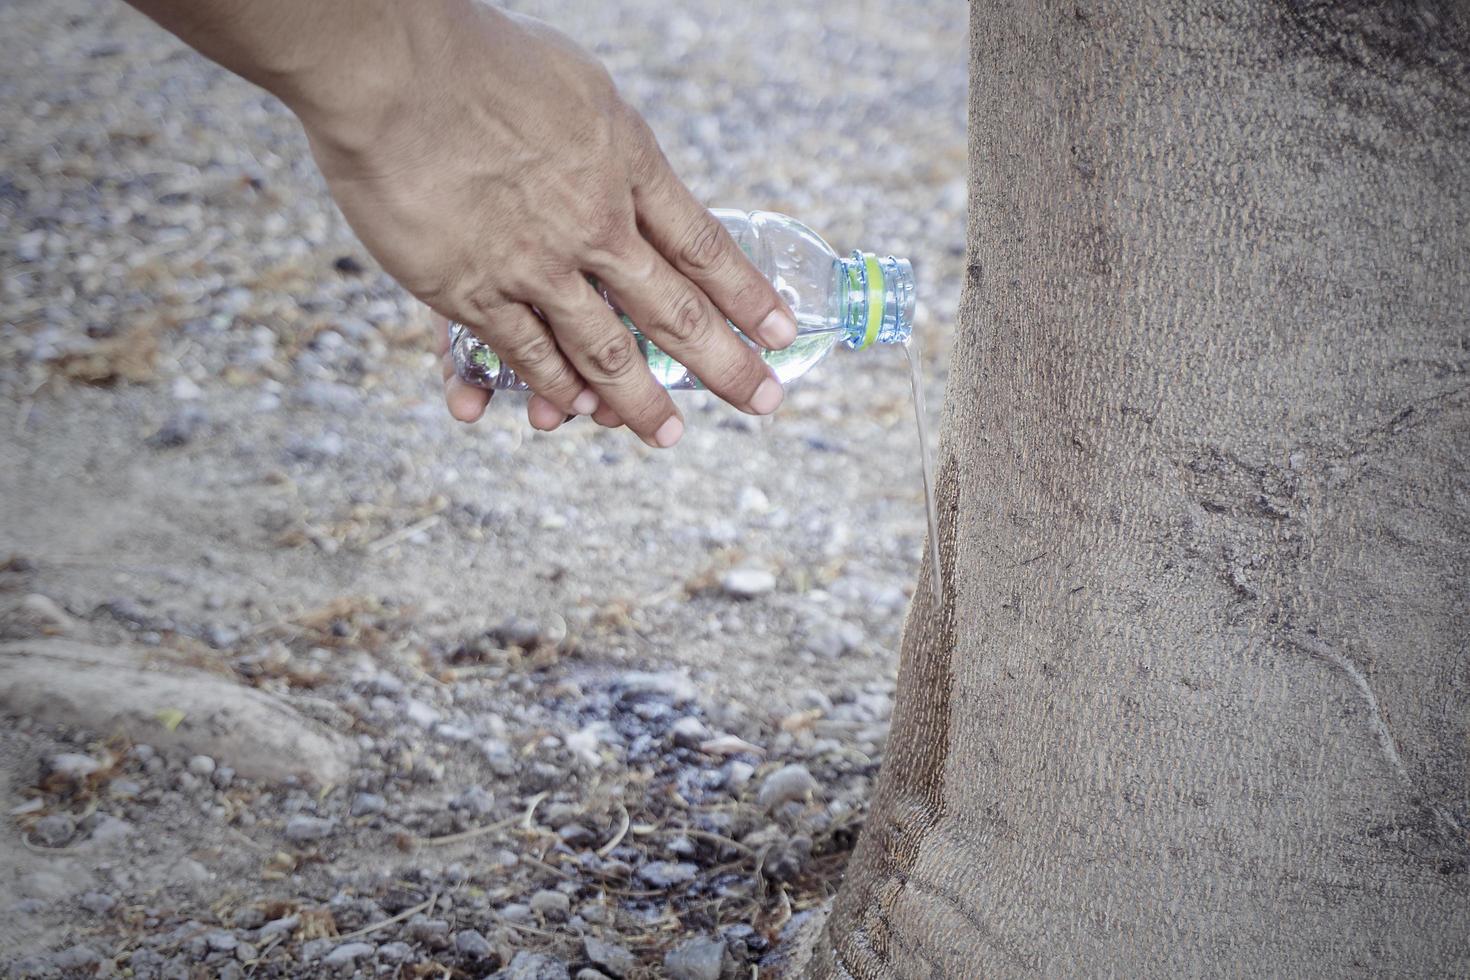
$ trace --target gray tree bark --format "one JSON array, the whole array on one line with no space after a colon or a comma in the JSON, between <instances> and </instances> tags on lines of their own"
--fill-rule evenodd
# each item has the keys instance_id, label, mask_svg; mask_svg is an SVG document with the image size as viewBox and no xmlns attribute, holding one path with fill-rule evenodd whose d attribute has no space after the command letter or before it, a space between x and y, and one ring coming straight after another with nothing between
<instances>
[{"instance_id":1,"label":"gray tree bark","mask_svg":"<svg viewBox=\"0 0 1470 980\"><path fill-rule=\"evenodd\" d=\"M868 824L809 967L814 976L1470 975L1470 174L1470 17L1464 3L1182 2L1160 5L1110 0L977 0L972 6L969 266L940 445L941 544L948 588L939 609L918 589L906 628L892 739Z\"/></svg>"}]
</instances>

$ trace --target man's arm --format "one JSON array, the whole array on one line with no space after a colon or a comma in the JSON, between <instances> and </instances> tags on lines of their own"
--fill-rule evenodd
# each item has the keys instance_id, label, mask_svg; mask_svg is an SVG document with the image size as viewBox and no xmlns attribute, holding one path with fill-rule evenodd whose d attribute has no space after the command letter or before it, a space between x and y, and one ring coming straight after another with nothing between
<instances>
[{"instance_id":1,"label":"man's arm","mask_svg":"<svg viewBox=\"0 0 1470 980\"><path fill-rule=\"evenodd\" d=\"M786 347L795 337L795 321L772 287L673 173L645 122L620 98L602 65L562 35L539 22L468 0L311 0L129 0L201 53L279 96L300 118L334 197L361 240L390 274L439 314L469 325L536 393L528 410L537 428L554 428L569 414L591 414L604 425L626 424L652 446L671 446L684 431L678 411L643 363L627 331L585 279L594 275L650 338L693 370L714 392L745 411L766 415L781 404L782 390L759 357L727 329L726 319L768 348ZM450 405L458 418L478 418L486 399L451 384Z\"/></svg>"}]
</instances>

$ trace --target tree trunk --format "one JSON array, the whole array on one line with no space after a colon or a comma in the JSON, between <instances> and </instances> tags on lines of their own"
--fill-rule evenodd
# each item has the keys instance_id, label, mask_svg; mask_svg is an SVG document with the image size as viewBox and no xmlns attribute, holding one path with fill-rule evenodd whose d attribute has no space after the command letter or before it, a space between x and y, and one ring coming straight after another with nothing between
<instances>
[{"instance_id":1,"label":"tree trunk","mask_svg":"<svg viewBox=\"0 0 1470 980\"><path fill-rule=\"evenodd\" d=\"M1470 975L1470 126L1470 17L1463 3L1201 2L1159 6L1112 0L976 0L972 7L969 267L940 446L941 542L949 587L939 610L919 588L906 628L892 739L873 810L809 970L822 977L1051 975Z\"/></svg>"}]
</instances>

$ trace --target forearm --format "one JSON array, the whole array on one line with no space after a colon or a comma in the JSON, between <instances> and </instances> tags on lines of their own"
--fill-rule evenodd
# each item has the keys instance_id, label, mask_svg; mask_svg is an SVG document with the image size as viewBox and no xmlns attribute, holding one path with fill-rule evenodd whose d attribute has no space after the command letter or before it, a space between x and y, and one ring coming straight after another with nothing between
<instances>
[{"instance_id":1,"label":"forearm","mask_svg":"<svg viewBox=\"0 0 1470 980\"><path fill-rule=\"evenodd\" d=\"M336 120L357 120L383 110L420 60L445 44L465 17L475 15L468 0L144 0L126 1L207 57L278 96L311 128L335 129Z\"/></svg>"}]
</instances>

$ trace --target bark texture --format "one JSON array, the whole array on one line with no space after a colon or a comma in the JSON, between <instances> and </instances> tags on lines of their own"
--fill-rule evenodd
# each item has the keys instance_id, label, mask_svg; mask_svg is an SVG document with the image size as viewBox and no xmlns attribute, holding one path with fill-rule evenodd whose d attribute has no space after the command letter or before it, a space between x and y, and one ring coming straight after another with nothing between
<instances>
[{"instance_id":1,"label":"bark texture","mask_svg":"<svg viewBox=\"0 0 1470 980\"><path fill-rule=\"evenodd\" d=\"M1463 3L973 2L969 270L940 444L941 542L949 589L937 610L919 588L906 628L892 740L868 825L809 969L817 976L1470 975L1470 144L1470 17Z\"/></svg>"}]
</instances>

